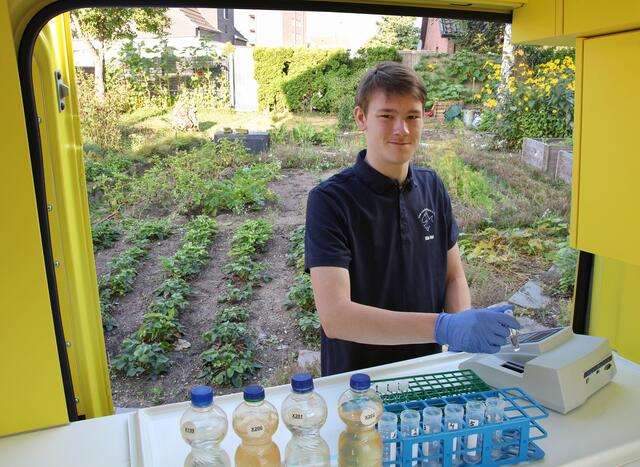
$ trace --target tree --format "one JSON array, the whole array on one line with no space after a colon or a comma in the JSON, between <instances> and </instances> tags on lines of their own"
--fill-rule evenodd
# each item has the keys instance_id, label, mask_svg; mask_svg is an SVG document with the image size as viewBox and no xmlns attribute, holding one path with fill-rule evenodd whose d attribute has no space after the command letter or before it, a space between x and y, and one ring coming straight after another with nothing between
<instances>
[{"instance_id":1,"label":"tree","mask_svg":"<svg viewBox=\"0 0 640 467\"><path fill-rule=\"evenodd\" d=\"M137 31L149 32L154 34L161 35L169 25L170 21L166 14L167 8L88 8L71 11L71 18L77 35L87 44L94 59L95 67L95 72L94 76L96 93L100 96L104 96L105 88L105 53L115 40L134 39Z\"/></svg>"},{"instance_id":2,"label":"tree","mask_svg":"<svg viewBox=\"0 0 640 467\"><path fill-rule=\"evenodd\" d=\"M499 53L500 46L503 42L504 25L500 23L478 21L454 20L460 35L454 39L459 49L460 48L483 54L495 53Z\"/></svg>"},{"instance_id":3,"label":"tree","mask_svg":"<svg viewBox=\"0 0 640 467\"><path fill-rule=\"evenodd\" d=\"M414 26L415 17L383 16L376 24L378 28L375 35L366 42L365 47L392 47L398 49L416 49L418 43L420 38L420 29Z\"/></svg>"}]
</instances>

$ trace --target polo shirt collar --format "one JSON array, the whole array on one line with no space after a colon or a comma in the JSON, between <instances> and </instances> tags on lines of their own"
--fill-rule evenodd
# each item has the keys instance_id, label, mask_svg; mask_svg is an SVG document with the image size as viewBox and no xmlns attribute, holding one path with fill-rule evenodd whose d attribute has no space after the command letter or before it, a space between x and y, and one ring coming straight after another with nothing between
<instances>
[{"instance_id":1,"label":"polo shirt collar","mask_svg":"<svg viewBox=\"0 0 640 467\"><path fill-rule=\"evenodd\" d=\"M365 161L366 153L366 149L363 149L358 153L356 162L354 166L354 170L357 176L369 187L376 192L382 194L397 189L397 181L386 176L375 169ZM414 181L412 164L409 164L407 176L403 188L411 189L415 185Z\"/></svg>"}]
</instances>

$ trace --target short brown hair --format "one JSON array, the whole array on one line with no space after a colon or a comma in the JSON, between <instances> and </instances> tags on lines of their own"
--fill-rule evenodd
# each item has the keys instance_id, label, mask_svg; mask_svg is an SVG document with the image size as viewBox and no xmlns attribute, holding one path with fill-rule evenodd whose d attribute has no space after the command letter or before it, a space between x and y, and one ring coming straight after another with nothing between
<instances>
[{"instance_id":1,"label":"short brown hair","mask_svg":"<svg viewBox=\"0 0 640 467\"><path fill-rule=\"evenodd\" d=\"M370 98L377 91L381 91L388 95L401 95L410 94L422 102L424 107L426 99L426 87L421 77L416 74L414 70L407 66L397 62L386 61L378 64L367 72L363 77L360 82L356 92L356 105L363 109L366 114Z\"/></svg>"}]
</instances>

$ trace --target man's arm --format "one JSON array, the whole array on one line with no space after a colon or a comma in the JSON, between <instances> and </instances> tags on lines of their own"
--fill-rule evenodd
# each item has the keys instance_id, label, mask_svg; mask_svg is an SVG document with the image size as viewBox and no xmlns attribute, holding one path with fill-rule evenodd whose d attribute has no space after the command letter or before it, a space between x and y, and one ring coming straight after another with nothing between
<instances>
[{"instance_id":1,"label":"man's arm","mask_svg":"<svg viewBox=\"0 0 640 467\"><path fill-rule=\"evenodd\" d=\"M336 338L361 343L384 345L411 344L434 342L434 329L437 313L397 312L351 302L349 270L338 267L312 267L310 271L316 306L324 332L330 338Z\"/></svg>"},{"instance_id":2,"label":"man's arm","mask_svg":"<svg viewBox=\"0 0 640 467\"><path fill-rule=\"evenodd\" d=\"M445 304L444 310L449 313L467 310L471 308L471 301L470 292L461 260L459 247L457 243L447 252L447 262Z\"/></svg>"}]
</instances>

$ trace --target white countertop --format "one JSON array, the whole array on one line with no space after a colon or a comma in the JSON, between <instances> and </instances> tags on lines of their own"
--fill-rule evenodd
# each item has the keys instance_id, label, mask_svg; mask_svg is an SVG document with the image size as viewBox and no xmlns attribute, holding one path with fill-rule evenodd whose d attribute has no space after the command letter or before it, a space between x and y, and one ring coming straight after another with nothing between
<instances>
[{"instance_id":1,"label":"white countertop","mask_svg":"<svg viewBox=\"0 0 640 467\"><path fill-rule=\"evenodd\" d=\"M188 402L154 407L128 413L77 422L64 426L23 434L0 438L0 467L30 466L155 467L181 466L189 448L182 440L179 431L179 419ZM612 382L590 398L584 405L564 416L550 410L550 416L539 421L548 433L548 437L537 442L547 455L537 465L611 466L622 465L640 465L640 366L614 355L618 371ZM374 379L378 379L457 370L460 363L469 356L464 353L444 353L365 370ZM338 397L348 386L349 374L341 374L315 380L316 390L326 399L329 409L328 419L321 433L331 448L332 460L336 457L337 438L343 426L337 414L336 405ZM230 416L242 397L241 393L215 397L215 401ZM288 386L266 388L266 398L279 409L282 401L290 391ZM239 441L231 427L223 445L232 460ZM274 439L282 452L290 434L281 422Z\"/></svg>"}]
</instances>

